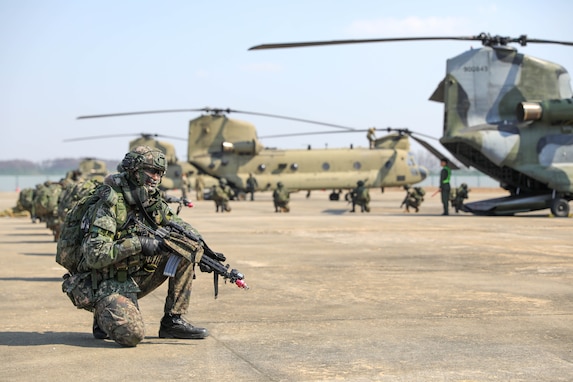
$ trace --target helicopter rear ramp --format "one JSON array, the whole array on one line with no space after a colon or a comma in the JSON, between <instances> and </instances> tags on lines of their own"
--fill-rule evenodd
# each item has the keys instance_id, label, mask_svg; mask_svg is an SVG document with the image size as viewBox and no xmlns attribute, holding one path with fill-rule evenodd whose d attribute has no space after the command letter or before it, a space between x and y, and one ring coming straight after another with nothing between
<instances>
[{"instance_id":1,"label":"helicopter rear ramp","mask_svg":"<svg viewBox=\"0 0 573 382\"><path fill-rule=\"evenodd\" d=\"M515 196L511 196L485 200L464 204L463 210L477 215L502 216L515 215L513 214L541 210L550 208L554 197L548 193L546 194Z\"/></svg>"}]
</instances>

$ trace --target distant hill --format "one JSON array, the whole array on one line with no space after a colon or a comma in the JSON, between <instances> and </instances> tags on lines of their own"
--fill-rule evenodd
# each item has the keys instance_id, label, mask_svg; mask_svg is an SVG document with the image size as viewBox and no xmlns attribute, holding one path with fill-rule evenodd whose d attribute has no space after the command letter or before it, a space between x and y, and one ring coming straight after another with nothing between
<instances>
[{"instance_id":1,"label":"distant hill","mask_svg":"<svg viewBox=\"0 0 573 382\"><path fill-rule=\"evenodd\" d=\"M48 160L37 162L15 159L17 160L8 160L0 161L0 175L41 175L64 174L68 171L76 169L79 167L79 163L86 158L57 158L59 159ZM120 160L115 160L99 159L105 162L108 169L113 170L115 169Z\"/></svg>"}]
</instances>

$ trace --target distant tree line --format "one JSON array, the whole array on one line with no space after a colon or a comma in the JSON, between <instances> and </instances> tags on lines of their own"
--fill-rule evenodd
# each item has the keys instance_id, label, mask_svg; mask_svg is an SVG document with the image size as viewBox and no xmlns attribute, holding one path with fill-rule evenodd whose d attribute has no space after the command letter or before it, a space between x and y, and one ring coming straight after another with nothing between
<instances>
[{"instance_id":1,"label":"distant tree line","mask_svg":"<svg viewBox=\"0 0 573 382\"><path fill-rule=\"evenodd\" d=\"M53 175L64 174L68 171L79 168L79 163L86 158L57 158L59 159L46 160L39 162L35 162L27 160L8 160L0 161L0 175ZM112 160L100 159L105 162L108 169L115 169L120 160Z\"/></svg>"}]
</instances>

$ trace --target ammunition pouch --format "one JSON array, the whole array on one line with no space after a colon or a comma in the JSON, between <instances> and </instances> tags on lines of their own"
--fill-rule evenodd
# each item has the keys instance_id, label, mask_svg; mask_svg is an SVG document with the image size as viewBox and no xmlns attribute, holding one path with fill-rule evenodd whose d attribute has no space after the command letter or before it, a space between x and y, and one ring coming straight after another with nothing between
<instances>
[{"instance_id":1,"label":"ammunition pouch","mask_svg":"<svg viewBox=\"0 0 573 382\"><path fill-rule=\"evenodd\" d=\"M79 309L84 309L89 311L93 311L95 303L95 297L94 290L92 287L92 282L91 273L81 273L72 275L68 273L63 276L62 291L67 294L74 306L75 306Z\"/></svg>"},{"instance_id":2,"label":"ammunition pouch","mask_svg":"<svg viewBox=\"0 0 573 382\"><path fill-rule=\"evenodd\" d=\"M129 257L121 261L104 268L96 270L93 270L94 274L92 278L94 279L93 289L97 289L98 283L104 280L114 279L119 282L124 282L128 280L130 276L142 274L140 273L153 273L157 268L158 264L161 260L161 256L146 257L138 254Z\"/></svg>"}]
</instances>

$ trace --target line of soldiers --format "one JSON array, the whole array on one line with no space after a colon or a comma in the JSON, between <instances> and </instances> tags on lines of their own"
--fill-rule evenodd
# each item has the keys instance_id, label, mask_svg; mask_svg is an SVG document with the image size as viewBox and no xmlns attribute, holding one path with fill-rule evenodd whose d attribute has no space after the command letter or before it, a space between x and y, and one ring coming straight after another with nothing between
<instances>
[{"instance_id":1,"label":"line of soldiers","mask_svg":"<svg viewBox=\"0 0 573 382\"><path fill-rule=\"evenodd\" d=\"M414 209L416 213L418 212L423 201L424 201L425 191L422 187L414 187L404 186L406 193L406 195L400 207L405 207L405 212L410 212L410 208ZM463 204L464 200L468 198L469 190L466 183L463 183L454 190L450 191L448 197L449 202L458 214L460 210L464 211Z\"/></svg>"},{"instance_id":2,"label":"line of soldiers","mask_svg":"<svg viewBox=\"0 0 573 382\"><path fill-rule=\"evenodd\" d=\"M39 184L34 188L21 189L16 206L0 212L0 216L30 216L34 224L38 221L46 223L46 227L52 230L54 235L54 241L58 240L61 225L67 213L73 205L103 181L103 174L89 174L86 179L79 170L69 171L66 177L57 182L48 181ZM225 178L221 178L218 185L212 186L212 198L215 204L216 212L230 212L231 208L229 204L230 200L235 199L236 195ZM347 196L347 201L353 205L350 212L355 213L357 205L361 212L370 212L370 194L363 180L359 180L356 186ZM410 212L411 207L418 213L425 196L425 190L421 187L414 187L404 186L406 195L400 206L405 208L405 212ZM272 196L275 212L289 212L290 193L282 182L278 182ZM466 183L462 183L462 185L449 193L449 201L457 213L463 209L464 200L468 198L469 190ZM249 190L251 194L251 200L255 200L253 196L256 179L250 174Z\"/></svg>"},{"instance_id":3,"label":"line of soldiers","mask_svg":"<svg viewBox=\"0 0 573 382\"><path fill-rule=\"evenodd\" d=\"M97 185L103 181L104 174L96 173L90 174L86 177L78 170L68 171L65 178L55 181L47 181L38 184L33 188L26 188L21 190L19 194L16 206L0 212L0 216L30 216L32 223L41 222L45 223L47 228L53 231L54 241L58 241L61 229L61 225L67 213L73 206L78 201Z\"/></svg>"}]
</instances>

